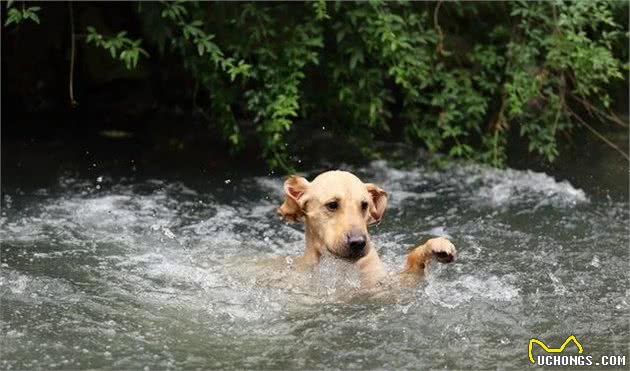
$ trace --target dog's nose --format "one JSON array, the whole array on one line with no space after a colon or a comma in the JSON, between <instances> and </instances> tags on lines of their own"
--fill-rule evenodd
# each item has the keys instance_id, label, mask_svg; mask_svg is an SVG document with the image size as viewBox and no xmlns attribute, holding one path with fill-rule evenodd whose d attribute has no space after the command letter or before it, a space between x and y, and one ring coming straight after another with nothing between
<instances>
[{"instance_id":1,"label":"dog's nose","mask_svg":"<svg viewBox=\"0 0 630 371\"><path fill-rule=\"evenodd\" d=\"M366 239L364 235L354 234L350 234L347 239L347 243L351 250L356 251L360 250L364 248L366 244Z\"/></svg>"}]
</instances>

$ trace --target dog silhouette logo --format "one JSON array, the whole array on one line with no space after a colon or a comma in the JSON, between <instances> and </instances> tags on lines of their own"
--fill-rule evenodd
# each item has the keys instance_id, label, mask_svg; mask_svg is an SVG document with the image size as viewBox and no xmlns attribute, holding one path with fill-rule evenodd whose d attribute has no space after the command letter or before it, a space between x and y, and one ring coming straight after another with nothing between
<instances>
[{"instance_id":1,"label":"dog silhouette logo","mask_svg":"<svg viewBox=\"0 0 630 371\"><path fill-rule=\"evenodd\" d=\"M535 344L539 345L545 352L550 353L559 353L563 352L569 343L572 342L576 345L579 353L583 353L583 347L579 341L578 341L574 335L570 335L559 348L552 348L548 347L545 343L538 339L532 338L529 342L528 349L528 353L531 363L536 363L534 358L532 354L533 346Z\"/></svg>"}]
</instances>

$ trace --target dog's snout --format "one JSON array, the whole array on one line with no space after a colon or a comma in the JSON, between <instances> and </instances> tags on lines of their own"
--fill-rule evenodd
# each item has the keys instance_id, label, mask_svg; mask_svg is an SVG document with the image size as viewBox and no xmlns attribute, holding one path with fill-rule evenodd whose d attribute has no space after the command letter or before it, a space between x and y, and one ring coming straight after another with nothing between
<instances>
[{"instance_id":1,"label":"dog's snout","mask_svg":"<svg viewBox=\"0 0 630 371\"><path fill-rule=\"evenodd\" d=\"M356 251L361 250L365 247L366 243L366 239L364 235L360 234L349 234L347 238L347 243L351 250Z\"/></svg>"}]
</instances>

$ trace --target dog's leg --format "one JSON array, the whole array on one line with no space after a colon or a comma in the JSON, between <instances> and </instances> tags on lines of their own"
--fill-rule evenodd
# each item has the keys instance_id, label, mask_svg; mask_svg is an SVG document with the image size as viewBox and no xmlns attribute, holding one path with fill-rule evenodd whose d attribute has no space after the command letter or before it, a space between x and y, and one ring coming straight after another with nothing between
<instances>
[{"instance_id":1,"label":"dog's leg","mask_svg":"<svg viewBox=\"0 0 630 371\"><path fill-rule=\"evenodd\" d=\"M453 244L448 239L441 237L429 239L426 243L415 248L407 255L404 269L401 273L401 284L408 287L417 284L423 277L427 267L434 258L439 262L444 263L450 263L454 261L456 257L456 250Z\"/></svg>"}]
</instances>

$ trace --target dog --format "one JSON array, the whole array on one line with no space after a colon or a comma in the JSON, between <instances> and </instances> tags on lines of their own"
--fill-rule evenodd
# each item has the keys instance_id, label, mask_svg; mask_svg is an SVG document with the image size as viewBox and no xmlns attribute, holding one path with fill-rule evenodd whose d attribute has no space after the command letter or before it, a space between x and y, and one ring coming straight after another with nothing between
<instances>
[{"instance_id":1,"label":"dog","mask_svg":"<svg viewBox=\"0 0 630 371\"><path fill-rule=\"evenodd\" d=\"M327 255L350 262L358 268L362 287L371 288L384 284L390 277L381 261L368 233L368 227L377 224L382 220L387 206L388 196L386 192L374 184L363 182L350 172L336 170L324 172L311 181L299 176L290 176L284 183L285 200L277 211L288 222L303 222L305 226L305 249L302 256L293 260L297 271L304 271L312 269L318 265L322 256ZM410 287L421 281L429 264L434 259L443 263L453 262L456 257L456 248L447 238L440 237L430 239L423 244L412 249L408 254L402 271L399 275L400 286Z\"/></svg>"}]
</instances>

